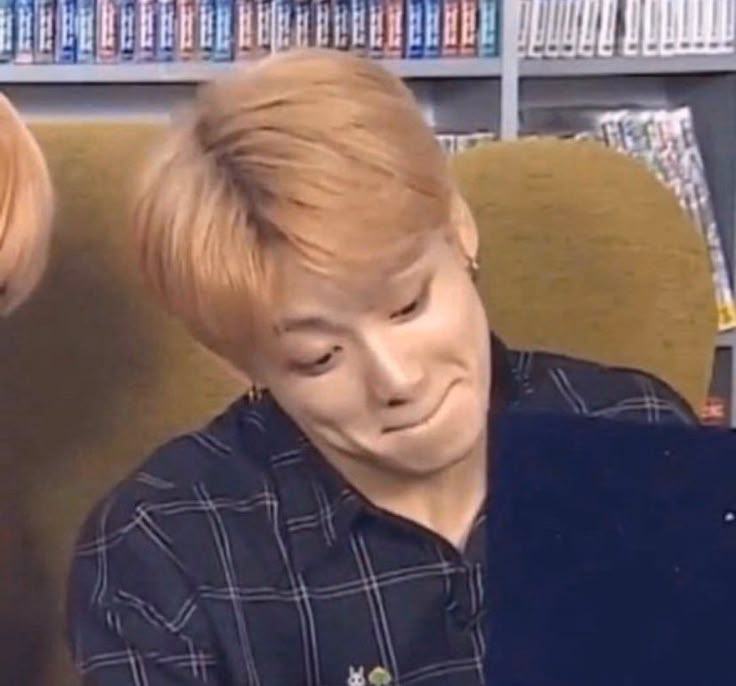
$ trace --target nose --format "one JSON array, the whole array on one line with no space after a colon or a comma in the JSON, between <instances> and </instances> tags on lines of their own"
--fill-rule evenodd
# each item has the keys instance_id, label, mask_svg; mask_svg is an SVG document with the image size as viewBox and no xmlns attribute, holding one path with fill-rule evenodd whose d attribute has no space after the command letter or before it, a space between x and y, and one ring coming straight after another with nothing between
<instances>
[{"instance_id":1,"label":"nose","mask_svg":"<svg viewBox=\"0 0 736 686\"><path fill-rule=\"evenodd\" d=\"M370 341L368 353L370 362L367 375L368 383L374 395L380 403L389 407L396 407L413 401L420 393L424 377L420 357L414 345L406 349L389 340L374 340Z\"/></svg>"}]
</instances>

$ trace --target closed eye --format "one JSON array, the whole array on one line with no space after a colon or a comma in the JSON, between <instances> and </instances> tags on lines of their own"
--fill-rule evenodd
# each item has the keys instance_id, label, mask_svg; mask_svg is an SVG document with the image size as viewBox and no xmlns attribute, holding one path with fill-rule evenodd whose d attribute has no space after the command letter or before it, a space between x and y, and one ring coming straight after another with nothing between
<instances>
[{"instance_id":1,"label":"closed eye","mask_svg":"<svg viewBox=\"0 0 736 686\"><path fill-rule=\"evenodd\" d=\"M308 364L308 366L313 367L319 367L327 364L331 360L333 356L333 352L328 352L319 358Z\"/></svg>"},{"instance_id":2,"label":"closed eye","mask_svg":"<svg viewBox=\"0 0 736 686\"><path fill-rule=\"evenodd\" d=\"M417 310L419 305L420 299L418 298L399 310L391 314L391 319L402 318L410 315Z\"/></svg>"},{"instance_id":3,"label":"closed eye","mask_svg":"<svg viewBox=\"0 0 736 686\"><path fill-rule=\"evenodd\" d=\"M422 286L419 295L409 303L400 309L392 313L389 317L393 320L410 318L419 311L428 299L430 287L430 279L427 279Z\"/></svg>"},{"instance_id":4,"label":"closed eye","mask_svg":"<svg viewBox=\"0 0 736 686\"><path fill-rule=\"evenodd\" d=\"M305 362L300 362L295 364L298 370L306 374L317 375L325 371L329 368L335 357L335 354L340 351L340 347L336 346L318 358Z\"/></svg>"}]
</instances>

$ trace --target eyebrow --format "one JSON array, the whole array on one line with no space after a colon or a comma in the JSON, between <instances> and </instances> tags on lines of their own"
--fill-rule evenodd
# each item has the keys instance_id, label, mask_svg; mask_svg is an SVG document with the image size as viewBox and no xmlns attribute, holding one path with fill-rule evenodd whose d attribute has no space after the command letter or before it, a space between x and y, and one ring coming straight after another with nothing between
<instances>
[{"instance_id":1,"label":"eyebrow","mask_svg":"<svg viewBox=\"0 0 736 686\"><path fill-rule=\"evenodd\" d=\"M328 331L332 333L343 331L343 329L339 324L319 315L286 317L274 326L275 333L279 335L304 331ZM418 292L418 297L421 297L428 292L435 274L430 273L423 276Z\"/></svg>"},{"instance_id":2,"label":"eyebrow","mask_svg":"<svg viewBox=\"0 0 736 686\"><path fill-rule=\"evenodd\" d=\"M326 318L319 316L307 316L303 317L289 317L285 318L275 326L275 330L278 335L300 331L309 330L327 330L332 332L340 330L340 326Z\"/></svg>"}]
</instances>

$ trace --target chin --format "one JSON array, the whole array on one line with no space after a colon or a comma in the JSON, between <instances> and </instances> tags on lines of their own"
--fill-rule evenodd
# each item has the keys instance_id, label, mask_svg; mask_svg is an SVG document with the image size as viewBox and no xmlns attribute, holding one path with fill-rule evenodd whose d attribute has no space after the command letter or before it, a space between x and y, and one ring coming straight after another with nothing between
<instances>
[{"instance_id":1,"label":"chin","mask_svg":"<svg viewBox=\"0 0 736 686\"><path fill-rule=\"evenodd\" d=\"M470 427L467 422L461 431L454 431L451 435L445 434L432 437L428 436L424 439L408 440L395 450L386 452L382 460L386 466L394 471L417 477L434 475L451 468L467 459L471 456L481 440L484 424L479 422Z\"/></svg>"}]
</instances>

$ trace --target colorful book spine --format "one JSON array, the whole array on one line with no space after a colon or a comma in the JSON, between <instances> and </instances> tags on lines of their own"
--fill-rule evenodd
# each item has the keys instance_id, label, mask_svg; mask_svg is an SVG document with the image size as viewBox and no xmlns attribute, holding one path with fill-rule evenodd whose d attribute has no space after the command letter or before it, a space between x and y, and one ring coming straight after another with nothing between
<instances>
[{"instance_id":1,"label":"colorful book spine","mask_svg":"<svg viewBox=\"0 0 736 686\"><path fill-rule=\"evenodd\" d=\"M0 62L9 62L13 60L15 52L14 47L14 4L13 0L0 0Z\"/></svg>"},{"instance_id":2,"label":"colorful book spine","mask_svg":"<svg viewBox=\"0 0 736 686\"><path fill-rule=\"evenodd\" d=\"M442 9L440 0L424 0L424 44L423 57L428 58L435 58L440 56L442 43Z\"/></svg>"},{"instance_id":3,"label":"colorful book spine","mask_svg":"<svg viewBox=\"0 0 736 686\"><path fill-rule=\"evenodd\" d=\"M351 45L351 49L359 54L366 54L368 50L368 27L369 15L368 0L350 0L351 8L351 36L350 41Z\"/></svg>"},{"instance_id":4,"label":"colorful book spine","mask_svg":"<svg viewBox=\"0 0 736 686\"><path fill-rule=\"evenodd\" d=\"M233 12L231 0L215 0L214 9L215 16L214 29L213 59L217 61L230 61L233 57Z\"/></svg>"},{"instance_id":5,"label":"colorful book spine","mask_svg":"<svg viewBox=\"0 0 736 686\"><path fill-rule=\"evenodd\" d=\"M333 38L333 45L336 49L345 50L349 49L351 44L350 40L351 36L350 13L350 0L333 0L333 5L332 9L334 33Z\"/></svg>"},{"instance_id":6,"label":"colorful book spine","mask_svg":"<svg viewBox=\"0 0 736 686\"><path fill-rule=\"evenodd\" d=\"M136 47L135 54L135 59L140 62L150 62L155 60L156 56L156 0L137 0L136 5L137 14L135 30Z\"/></svg>"},{"instance_id":7,"label":"colorful book spine","mask_svg":"<svg viewBox=\"0 0 736 686\"><path fill-rule=\"evenodd\" d=\"M312 41L311 12L311 4L310 0L295 0L293 11L293 46L299 48L304 48L310 46Z\"/></svg>"},{"instance_id":8,"label":"colorful book spine","mask_svg":"<svg viewBox=\"0 0 736 686\"><path fill-rule=\"evenodd\" d=\"M256 0L256 39L255 46L256 54L261 55L271 52L272 42L272 0Z\"/></svg>"},{"instance_id":9,"label":"colorful book spine","mask_svg":"<svg viewBox=\"0 0 736 686\"><path fill-rule=\"evenodd\" d=\"M274 51L282 51L287 50L291 47L292 41L292 9L291 0L274 0L273 11L273 35L272 42Z\"/></svg>"},{"instance_id":10,"label":"colorful book spine","mask_svg":"<svg viewBox=\"0 0 736 686\"><path fill-rule=\"evenodd\" d=\"M34 15L34 36L33 61L37 63L52 63L54 59L55 15L54 0L35 0Z\"/></svg>"},{"instance_id":11,"label":"colorful book spine","mask_svg":"<svg viewBox=\"0 0 736 686\"><path fill-rule=\"evenodd\" d=\"M33 62L34 40L34 0L16 0L15 9L15 26L16 28L14 61L19 64L29 64Z\"/></svg>"},{"instance_id":12,"label":"colorful book spine","mask_svg":"<svg viewBox=\"0 0 736 686\"><path fill-rule=\"evenodd\" d=\"M138 15L137 0L119 0L118 13L118 49L119 59L126 62L135 60L137 56L137 37Z\"/></svg>"},{"instance_id":13,"label":"colorful book spine","mask_svg":"<svg viewBox=\"0 0 736 686\"><path fill-rule=\"evenodd\" d=\"M459 55L460 45L460 0L444 0L443 4L442 23L442 35L441 54L444 56L455 56Z\"/></svg>"},{"instance_id":14,"label":"colorful book spine","mask_svg":"<svg viewBox=\"0 0 736 686\"><path fill-rule=\"evenodd\" d=\"M498 29L496 0L479 0L479 16L478 39L478 55L482 57L491 57L498 55L497 34Z\"/></svg>"},{"instance_id":15,"label":"colorful book spine","mask_svg":"<svg viewBox=\"0 0 736 686\"><path fill-rule=\"evenodd\" d=\"M424 0L407 0L406 13L406 30L405 34L406 38L405 56L409 58L421 58L424 54L425 47L424 34Z\"/></svg>"},{"instance_id":16,"label":"colorful book spine","mask_svg":"<svg viewBox=\"0 0 736 686\"><path fill-rule=\"evenodd\" d=\"M77 27L77 21L76 17L77 13L76 0L58 0L56 10L56 34L54 42L55 60L58 63L74 63L76 59Z\"/></svg>"},{"instance_id":17,"label":"colorful book spine","mask_svg":"<svg viewBox=\"0 0 736 686\"><path fill-rule=\"evenodd\" d=\"M368 40L367 51L369 56L376 58L383 56L385 43L385 9L384 0L368 0Z\"/></svg>"},{"instance_id":18,"label":"colorful book spine","mask_svg":"<svg viewBox=\"0 0 736 686\"><path fill-rule=\"evenodd\" d=\"M109 63L116 62L118 58L118 9L115 0L97 0L96 8L97 12L96 37L96 43L95 50L96 60L101 63Z\"/></svg>"},{"instance_id":19,"label":"colorful book spine","mask_svg":"<svg viewBox=\"0 0 736 686\"><path fill-rule=\"evenodd\" d=\"M196 7L195 0L176 0L177 4L176 45L176 53L177 59L184 61L193 60L196 56ZM238 3L247 2L247 0L238 0Z\"/></svg>"},{"instance_id":20,"label":"colorful book spine","mask_svg":"<svg viewBox=\"0 0 736 686\"><path fill-rule=\"evenodd\" d=\"M385 17L386 31L384 47L384 56L391 58L397 58L402 56L404 43L404 4L403 0L385 0Z\"/></svg>"},{"instance_id":21,"label":"colorful book spine","mask_svg":"<svg viewBox=\"0 0 736 686\"><path fill-rule=\"evenodd\" d=\"M477 54L478 9L478 0L460 0L460 25L458 54L462 56L472 56Z\"/></svg>"},{"instance_id":22,"label":"colorful book spine","mask_svg":"<svg viewBox=\"0 0 736 686\"><path fill-rule=\"evenodd\" d=\"M95 0L77 0L76 22L77 28L76 53L76 61L79 63L91 63L95 61L95 27L96 23Z\"/></svg>"},{"instance_id":23,"label":"colorful book spine","mask_svg":"<svg viewBox=\"0 0 736 686\"><path fill-rule=\"evenodd\" d=\"M315 47L322 48L328 48L332 47L332 9L331 0L312 0L313 16L313 25L314 29L313 36L313 43Z\"/></svg>"},{"instance_id":24,"label":"colorful book spine","mask_svg":"<svg viewBox=\"0 0 736 686\"><path fill-rule=\"evenodd\" d=\"M212 58L214 49L215 27L215 11L214 0L197 0L197 41L196 48L197 58L201 60L208 60Z\"/></svg>"},{"instance_id":25,"label":"colorful book spine","mask_svg":"<svg viewBox=\"0 0 736 686\"><path fill-rule=\"evenodd\" d=\"M174 60L176 55L176 7L175 0L157 0L156 5L156 29L155 52L157 61L162 62L166 62Z\"/></svg>"}]
</instances>

